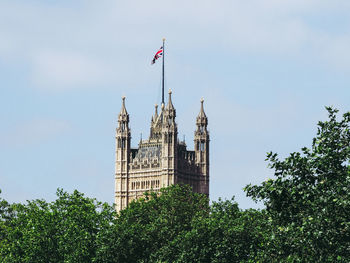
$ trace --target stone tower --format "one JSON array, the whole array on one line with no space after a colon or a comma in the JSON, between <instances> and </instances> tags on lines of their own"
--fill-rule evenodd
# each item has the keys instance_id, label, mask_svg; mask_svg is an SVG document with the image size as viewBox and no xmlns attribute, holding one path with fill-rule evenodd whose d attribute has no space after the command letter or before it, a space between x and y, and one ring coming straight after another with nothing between
<instances>
[{"instance_id":1,"label":"stone tower","mask_svg":"<svg viewBox=\"0 0 350 263\"><path fill-rule=\"evenodd\" d=\"M208 120L203 107L204 99L201 100L201 108L196 120L196 127L194 141L195 151L188 151L184 141L179 141L176 120L176 111L172 102L171 91L169 91L169 96L167 105L162 104L161 109L158 115L158 106L155 104L155 112L151 119L150 135L148 139L139 141L138 148L134 149L130 147L131 137L131 132L129 126L129 117L125 105L125 97L122 98L122 108L118 117L118 126L116 130L116 150L115 173L115 198L116 210L119 211L125 208L133 200L143 196L144 192L149 191L159 191L160 188L169 186L173 184L189 184L192 188L194 192L202 193L209 196L209 133L207 129Z\"/></svg>"},{"instance_id":2,"label":"stone tower","mask_svg":"<svg viewBox=\"0 0 350 263\"><path fill-rule=\"evenodd\" d=\"M118 126L116 130L116 155L115 172L116 176L115 180L116 184L115 188L116 192L116 207L125 207L129 202L128 198L129 182L129 172L130 150L131 134L129 126L129 115L126 110L125 105L125 96L122 99L122 108L119 114L118 119Z\"/></svg>"},{"instance_id":3,"label":"stone tower","mask_svg":"<svg viewBox=\"0 0 350 263\"><path fill-rule=\"evenodd\" d=\"M201 99L201 108L196 120L196 124L197 128L194 134L194 138L195 156L196 164L199 168L200 172L203 176L201 179L203 180L200 185L202 188L198 191L203 193L209 192L209 133L207 129L208 122L206 114L205 115L203 104L205 100Z\"/></svg>"}]
</instances>

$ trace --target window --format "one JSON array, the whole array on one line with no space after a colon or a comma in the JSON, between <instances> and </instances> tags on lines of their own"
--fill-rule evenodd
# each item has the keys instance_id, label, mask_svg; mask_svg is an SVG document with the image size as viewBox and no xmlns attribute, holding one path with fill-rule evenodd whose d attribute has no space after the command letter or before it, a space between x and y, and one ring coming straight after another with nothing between
<instances>
[{"instance_id":1,"label":"window","mask_svg":"<svg viewBox=\"0 0 350 263\"><path fill-rule=\"evenodd\" d=\"M126 141L124 137L121 141L121 147L123 150L126 146Z\"/></svg>"}]
</instances>

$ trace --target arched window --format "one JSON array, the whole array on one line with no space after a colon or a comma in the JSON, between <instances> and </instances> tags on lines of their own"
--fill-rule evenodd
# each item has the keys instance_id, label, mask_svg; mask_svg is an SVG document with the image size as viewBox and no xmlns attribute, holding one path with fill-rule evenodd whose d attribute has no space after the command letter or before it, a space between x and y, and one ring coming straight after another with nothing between
<instances>
[{"instance_id":1,"label":"arched window","mask_svg":"<svg viewBox=\"0 0 350 263\"><path fill-rule=\"evenodd\" d=\"M172 143L172 134L169 134L169 136L168 140L169 138L168 142L171 143Z\"/></svg>"},{"instance_id":2,"label":"arched window","mask_svg":"<svg viewBox=\"0 0 350 263\"><path fill-rule=\"evenodd\" d=\"M123 150L126 146L126 141L124 137L121 141L121 147Z\"/></svg>"}]
</instances>

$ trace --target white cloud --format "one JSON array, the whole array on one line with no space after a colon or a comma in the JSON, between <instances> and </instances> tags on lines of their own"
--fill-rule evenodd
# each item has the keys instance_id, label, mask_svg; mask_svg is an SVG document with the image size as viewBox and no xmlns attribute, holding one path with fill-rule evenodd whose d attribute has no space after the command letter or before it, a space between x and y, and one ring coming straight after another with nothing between
<instances>
[{"instance_id":1,"label":"white cloud","mask_svg":"<svg viewBox=\"0 0 350 263\"><path fill-rule=\"evenodd\" d=\"M268 54L271 58L283 56L301 58L307 56L320 58L331 67L346 69L350 67L350 60L342 55L347 52L349 41L344 32L335 34L326 29L317 28L309 21L315 18L322 20L323 16L334 17L350 6L348 1L287 0L283 1L274 0L258 1L218 1L206 0L189 2L184 0L163 2L159 0L147 1L116 1L86 1L73 4L69 2L50 4L45 2L34 5L27 2L18 2L8 1L0 4L0 57L20 58L31 67L32 78L38 87L59 90L66 90L78 87L100 87L104 82L113 85L123 85L126 80L136 81L132 76L146 74L137 65L146 63L145 58L150 57L163 36L169 37L170 45L187 52L193 49L205 52L214 52L225 49L225 55L236 54Z\"/></svg>"},{"instance_id":2,"label":"white cloud","mask_svg":"<svg viewBox=\"0 0 350 263\"><path fill-rule=\"evenodd\" d=\"M1 133L1 137L0 144L4 147L19 147L35 145L49 141L54 139L58 136L70 130L71 128L70 124L66 121L49 119L34 119L24 122L20 123L9 128L7 131L5 130Z\"/></svg>"},{"instance_id":3,"label":"white cloud","mask_svg":"<svg viewBox=\"0 0 350 263\"><path fill-rule=\"evenodd\" d=\"M75 53L45 51L33 56L33 80L35 85L43 89L51 89L56 90L76 88L96 86L98 87L111 78L111 71L108 67L98 60L94 60L90 57L81 55Z\"/></svg>"}]
</instances>

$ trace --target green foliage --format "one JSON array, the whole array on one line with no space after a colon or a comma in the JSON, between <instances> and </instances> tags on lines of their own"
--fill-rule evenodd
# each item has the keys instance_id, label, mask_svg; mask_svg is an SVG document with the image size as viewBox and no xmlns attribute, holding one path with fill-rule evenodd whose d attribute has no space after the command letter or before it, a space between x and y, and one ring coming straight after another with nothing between
<instances>
[{"instance_id":1,"label":"green foliage","mask_svg":"<svg viewBox=\"0 0 350 263\"><path fill-rule=\"evenodd\" d=\"M217 263L240 262L244 263L269 262L350 262L350 113L344 114L342 119L338 121L336 115L337 111L328 107L329 120L318 124L318 131L310 149L305 147L280 161L276 153L269 153L266 159L270 161L270 167L275 170L275 178L267 180L260 185L249 185L244 189L253 200L265 202L266 210L242 210L234 200L220 200L210 205L207 196L194 193L189 186L177 185L162 189L160 193L145 193L144 197L132 203L118 215L111 206L86 197L77 191L69 194L61 190L57 190L57 199L49 204L43 200L29 201L25 204L11 204L0 198L0 262L13 263L45 262L56 263L82 263L88 262L103 263L190 262Z\"/></svg>"},{"instance_id":2,"label":"green foliage","mask_svg":"<svg viewBox=\"0 0 350 263\"><path fill-rule=\"evenodd\" d=\"M121 211L120 215L113 221L113 224L99 235L99 247L96 262L155 262L166 257L168 253L171 249L170 245L173 240L182 233L191 230L191 223L194 218L201 218L207 216L209 209L208 200L206 196L195 193L194 194L189 186L174 185L167 188L161 189L161 194L151 193L146 193L145 198L139 200L131 203L127 209Z\"/></svg>"},{"instance_id":3,"label":"green foliage","mask_svg":"<svg viewBox=\"0 0 350 263\"><path fill-rule=\"evenodd\" d=\"M13 219L14 213L13 208L7 201L0 198L0 248L3 248L3 250L7 250L10 245L7 238L9 230L10 228L11 230L11 224L10 224L12 217ZM1 195L1 191L0 189L0 193ZM1 256L0 259L1 261Z\"/></svg>"},{"instance_id":4,"label":"green foliage","mask_svg":"<svg viewBox=\"0 0 350 263\"><path fill-rule=\"evenodd\" d=\"M145 198L132 203L127 209L123 210L110 226L100 233L98 240L98 248L96 262L221 262L249 262L248 260L257 256L268 236L268 226L265 213L257 210L252 210L243 211L238 208L238 204L231 200L215 202L209 208L207 196L194 193L189 186L174 185L168 188L162 189L160 195L153 193L147 193Z\"/></svg>"},{"instance_id":5,"label":"green foliage","mask_svg":"<svg viewBox=\"0 0 350 263\"><path fill-rule=\"evenodd\" d=\"M5 226L5 230L0 248L0 261L8 263L15 262L19 262L23 263L28 262L91 262L95 255L96 249L96 237L98 232L109 224L114 214L114 209L106 204L99 203L94 199L87 198L77 191L72 194L57 190L57 200L51 203L40 200L28 201L26 205L18 204L6 205L6 210L1 209L1 224Z\"/></svg>"},{"instance_id":6,"label":"green foliage","mask_svg":"<svg viewBox=\"0 0 350 263\"><path fill-rule=\"evenodd\" d=\"M328 107L329 120L325 122L319 122L317 136L313 139L312 148L303 147L301 152L292 153L289 157L281 161L274 152L267 155L271 168L275 170L275 179L271 179L258 186L246 186L247 195L252 197L256 200L262 200L266 206L267 212L275 229L271 245L266 252L282 261L291 262L350 262L350 171L349 167L350 153L350 113L344 114L342 120L338 121L336 117L337 110Z\"/></svg>"},{"instance_id":7,"label":"green foliage","mask_svg":"<svg viewBox=\"0 0 350 263\"><path fill-rule=\"evenodd\" d=\"M263 246L268 226L263 222L266 222L264 212L251 209L243 211L238 208L238 204L232 200L214 202L211 207L210 212L206 217L200 218L195 218L192 223L192 230L184 232L180 235L172 242L171 247L177 248L172 258L166 258L165 262L206 262L210 263L241 262L248 262L248 259L255 258Z\"/></svg>"}]
</instances>

